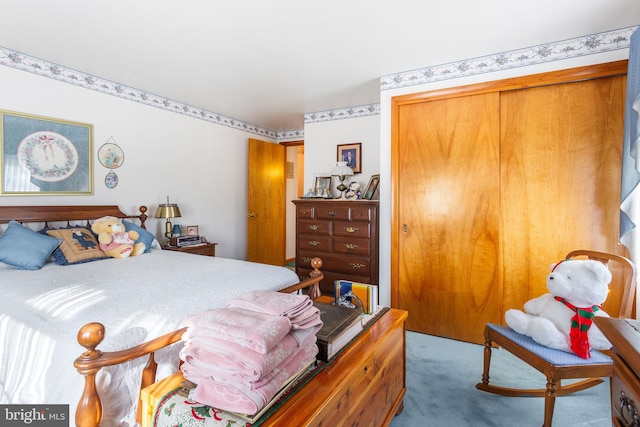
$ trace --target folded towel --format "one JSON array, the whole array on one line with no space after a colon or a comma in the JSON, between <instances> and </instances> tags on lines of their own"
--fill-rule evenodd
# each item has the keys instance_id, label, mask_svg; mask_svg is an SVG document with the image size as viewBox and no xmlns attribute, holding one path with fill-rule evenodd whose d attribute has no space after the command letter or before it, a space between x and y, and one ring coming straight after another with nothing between
<instances>
[{"instance_id":1,"label":"folded towel","mask_svg":"<svg viewBox=\"0 0 640 427\"><path fill-rule=\"evenodd\" d=\"M291 294L265 290L260 290L243 294L228 301L226 307L236 307L268 314L276 316L295 317L306 308L312 305L312 301L307 295Z\"/></svg>"},{"instance_id":2,"label":"folded towel","mask_svg":"<svg viewBox=\"0 0 640 427\"><path fill-rule=\"evenodd\" d=\"M320 315L320 311L317 307L313 306L309 306L297 315L289 318L291 322L292 326L294 330L313 328L319 325L322 325L322 321Z\"/></svg>"},{"instance_id":3,"label":"folded towel","mask_svg":"<svg viewBox=\"0 0 640 427\"><path fill-rule=\"evenodd\" d=\"M315 343L311 343L301 348L288 360L285 366L264 384L255 389L224 383L217 382L210 378L202 381L189 392L189 399L222 410L246 414L254 414L266 406L277 393L286 381L315 359L318 349Z\"/></svg>"},{"instance_id":4,"label":"folded towel","mask_svg":"<svg viewBox=\"0 0 640 427\"><path fill-rule=\"evenodd\" d=\"M262 354L266 353L285 337L292 328L289 318L278 316L274 316L263 313L237 308L219 308L205 311L186 318L185 322L187 329L182 338L184 342L193 337L208 337L233 342Z\"/></svg>"},{"instance_id":5,"label":"folded towel","mask_svg":"<svg viewBox=\"0 0 640 427\"><path fill-rule=\"evenodd\" d=\"M179 354L180 358L183 362L181 368L186 379L196 384L203 378L210 376L218 378L236 378L248 381L257 381L263 378L294 353L301 347L316 342L315 332L319 331L319 327L314 333L293 331L287 335L269 351L265 354L261 354L233 342L206 337L191 337L185 343Z\"/></svg>"}]
</instances>

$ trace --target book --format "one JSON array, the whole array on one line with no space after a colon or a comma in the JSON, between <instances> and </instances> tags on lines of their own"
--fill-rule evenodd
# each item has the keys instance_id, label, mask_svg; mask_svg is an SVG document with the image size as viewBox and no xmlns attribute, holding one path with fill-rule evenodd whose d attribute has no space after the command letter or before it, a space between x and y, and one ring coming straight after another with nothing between
<instances>
[{"instance_id":1,"label":"book","mask_svg":"<svg viewBox=\"0 0 640 427\"><path fill-rule=\"evenodd\" d=\"M320 311L320 315L323 325L319 332L316 334L319 351L317 358L325 362L329 360L356 336L363 329L361 321L362 311L358 308L351 308L314 301L313 303Z\"/></svg>"},{"instance_id":2,"label":"book","mask_svg":"<svg viewBox=\"0 0 640 427\"><path fill-rule=\"evenodd\" d=\"M357 302L353 300L353 294L362 304L362 309L365 314L371 314L375 312L378 305L378 289L377 285L368 284L343 280L336 280L334 283L335 304L338 305L350 307L356 307L360 305Z\"/></svg>"}]
</instances>

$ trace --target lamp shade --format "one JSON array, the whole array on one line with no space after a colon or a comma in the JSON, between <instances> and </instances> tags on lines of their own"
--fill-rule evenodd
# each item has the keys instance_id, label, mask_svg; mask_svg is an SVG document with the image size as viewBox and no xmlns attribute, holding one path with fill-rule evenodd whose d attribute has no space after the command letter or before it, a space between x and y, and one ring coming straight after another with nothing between
<instances>
[{"instance_id":1,"label":"lamp shade","mask_svg":"<svg viewBox=\"0 0 640 427\"><path fill-rule=\"evenodd\" d=\"M331 170L331 175L334 176L350 176L354 175L354 174L353 170L349 167L347 166L347 162L343 161L339 161L341 162L337 162L336 166Z\"/></svg>"},{"instance_id":2,"label":"lamp shade","mask_svg":"<svg viewBox=\"0 0 640 427\"><path fill-rule=\"evenodd\" d=\"M174 218L181 217L180 208L175 204L160 204L157 209L155 217L158 218Z\"/></svg>"}]
</instances>

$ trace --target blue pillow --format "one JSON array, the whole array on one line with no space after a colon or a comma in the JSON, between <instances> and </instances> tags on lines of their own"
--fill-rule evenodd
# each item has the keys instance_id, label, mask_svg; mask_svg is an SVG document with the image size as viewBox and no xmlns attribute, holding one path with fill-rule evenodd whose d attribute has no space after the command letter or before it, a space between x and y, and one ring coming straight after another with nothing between
<instances>
[{"instance_id":1,"label":"blue pillow","mask_svg":"<svg viewBox=\"0 0 640 427\"><path fill-rule=\"evenodd\" d=\"M141 242L145 244L145 253L151 252L151 246L155 237L152 233L141 227L135 224L125 220L122 220L122 224L123 223L127 232L134 231L138 232L139 236L135 243Z\"/></svg>"},{"instance_id":2,"label":"blue pillow","mask_svg":"<svg viewBox=\"0 0 640 427\"><path fill-rule=\"evenodd\" d=\"M18 268L29 270L38 270L43 266L49 257L63 240L38 233L23 226L19 222L12 220L5 231L0 237L0 261Z\"/></svg>"}]
</instances>

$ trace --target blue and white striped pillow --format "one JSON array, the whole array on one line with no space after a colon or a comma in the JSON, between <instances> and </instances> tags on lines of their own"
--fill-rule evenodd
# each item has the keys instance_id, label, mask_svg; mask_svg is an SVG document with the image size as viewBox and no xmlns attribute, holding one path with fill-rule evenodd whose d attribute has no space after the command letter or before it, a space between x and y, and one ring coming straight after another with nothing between
<instances>
[{"instance_id":1,"label":"blue and white striped pillow","mask_svg":"<svg viewBox=\"0 0 640 427\"><path fill-rule=\"evenodd\" d=\"M5 232L0 237L0 261L18 268L29 270L38 270L43 266L51 254L63 240L38 233L23 226L19 222L11 220Z\"/></svg>"}]
</instances>

